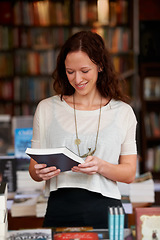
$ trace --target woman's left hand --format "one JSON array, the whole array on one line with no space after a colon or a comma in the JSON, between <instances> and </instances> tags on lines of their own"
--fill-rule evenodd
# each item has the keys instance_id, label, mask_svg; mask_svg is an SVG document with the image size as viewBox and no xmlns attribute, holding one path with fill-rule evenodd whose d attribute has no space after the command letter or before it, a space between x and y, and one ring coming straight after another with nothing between
<instances>
[{"instance_id":1,"label":"woman's left hand","mask_svg":"<svg viewBox=\"0 0 160 240\"><path fill-rule=\"evenodd\" d=\"M89 175L94 175L92 174L98 173L99 169L100 163L102 160L95 156L88 156L85 160L85 162L81 164L77 165L79 166L74 166L72 169L73 172L78 172L85 173Z\"/></svg>"}]
</instances>

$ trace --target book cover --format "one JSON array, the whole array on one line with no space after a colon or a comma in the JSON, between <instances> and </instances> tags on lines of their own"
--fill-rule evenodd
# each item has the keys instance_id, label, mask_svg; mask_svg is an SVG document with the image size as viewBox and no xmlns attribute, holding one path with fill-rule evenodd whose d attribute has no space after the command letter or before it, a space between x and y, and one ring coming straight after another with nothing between
<instances>
[{"instance_id":1,"label":"book cover","mask_svg":"<svg viewBox=\"0 0 160 240\"><path fill-rule=\"evenodd\" d=\"M52 238L52 230L48 228L48 229L43 228L43 229L41 228L39 229L31 229L17 230L9 231L8 234L8 238L7 238L8 240L19 239L36 239L47 240L51 240Z\"/></svg>"},{"instance_id":2,"label":"book cover","mask_svg":"<svg viewBox=\"0 0 160 240\"><path fill-rule=\"evenodd\" d=\"M30 160L29 156L25 153L26 148L31 146L31 142L33 131L33 129L31 128L19 128L15 129L15 134L14 138L15 140L14 144L15 148L15 155L17 167L17 170L28 170L29 165L30 161Z\"/></svg>"},{"instance_id":3,"label":"book cover","mask_svg":"<svg viewBox=\"0 0 160 240\"><path fill-rule=\"evenodd\" d=\"M8 184L8 192L15 192L16 190L17 181L16 174L16 160L14 156L0 156L0 179L1 177L0 181L1 183L1 181L9 183Z\"/></svg>"},{"instance_id":4,"label":"book cover","mask_svg":"<svg viewBox=\"0 0 160 240\"><path fill-rule=\"evenodd\" d=\"M145 208L135 208L136 224L136 238L139 239L148 239L146 240L158 239L158 236L160 236L160 207L147 207Z\"/></svg>"},{"instance_id":5,"label":"book cover","mask_svg":"<svg viewBox=\"0 0 160 240\"><path fill-rule=\"evenodd\" d=\"M64 147L62 148L43 149L36 149L28 148L26 149L26 153L38 163L40 164L43 163L47 164L48 167L53 166L55 166L63 172L63 171L67 171L71 170L72 167L84 162L84 160L77 155L72 152L68 149Z\"/></svg>"},{"instance_id":6,"label":"book cover","mask_svg":"<svg viewBox=\"0 0 160 240\"><path fill-rule=\"evenodd\" d=\"M109 238L110 240L114 240L114 216L113 207L109 207L108 212L108 222L109 234Z\"/></svg>"},{"instance_id":7,"label":"book cover","mask_svg":"<svg viewBox=\"0 0 160 240\"><path fill-rule=\"evenodd\" d=\"M54 234L54 240L69 240L73 239L88 240L86 239L98 240L99 238L97 233L95 232L96 233L90 232L61 232L63 233L58 233Z\"/></svg>"}]
</instances>

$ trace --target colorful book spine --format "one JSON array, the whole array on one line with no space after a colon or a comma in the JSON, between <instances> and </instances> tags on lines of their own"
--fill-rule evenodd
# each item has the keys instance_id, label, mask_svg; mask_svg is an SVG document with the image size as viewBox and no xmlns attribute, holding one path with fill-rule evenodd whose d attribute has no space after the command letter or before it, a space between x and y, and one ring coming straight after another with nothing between
<instances>
[{"instance_id":1,"label":"colorful book spine","mask_svg":"<svg viewBox=\"0 0 160 240\"><path fill-rule=\"evenodd\" d=\"M123 207L117 206L119 207L109 207L108 212L108 223L109 235L109 239L112 240L123 240L124 238L124 222L125 216Z\"/></svg>"},{"instance_id":2,"label":"colorful book spine","mask_svg":"<svg viewBox=\"0 0 160 240\"><path fill-rule=\"evenodd\" d=\"M118 208L119 212L119 240L123 240L124 238L124 226L125 216L123 207L120 207Z\"/></svg>"},{"instance_id":3,"label":"colorful book spine","mask_svg":"<svg viewBox=\"0 0 160 240\"><path fill-rule=\"evenodd\" d=\"M118 208L116 207L114 207L114 240L118 240L119 238L119 217Z\"/></svg>"},{"instance_id":4,"label":"colorful book spine","mask_svg":"<svg viewBox=\"0 0 160 240\"><path fill-rule=\"evenodd\" d=\"M109 207L108 212L108 222L109 234L109 238L110 240L114 240L114 217L113 208L111 207Z\"/></svg>"}]
</instances>

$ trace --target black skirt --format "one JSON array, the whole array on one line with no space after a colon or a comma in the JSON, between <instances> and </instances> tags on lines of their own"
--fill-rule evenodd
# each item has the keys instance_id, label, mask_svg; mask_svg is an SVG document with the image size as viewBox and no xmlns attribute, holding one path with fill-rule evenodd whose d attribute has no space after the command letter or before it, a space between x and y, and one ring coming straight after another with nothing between
<instances>
[{"instance_id":1,"label":"black skirt","mask_svg":"<svg viewBox=\"0 0 160 240\"><path fill-rule=\"evenodd\" d=\"M84 189L76 188L61 188L56 191L51 192L48 200L48 204L44 221L43 227L78 227L89 226L97 229L104 228L108 228L108 206L122 206L121 200L106 197L98 193L92 192Z\"/></svg>"}]
</instances>

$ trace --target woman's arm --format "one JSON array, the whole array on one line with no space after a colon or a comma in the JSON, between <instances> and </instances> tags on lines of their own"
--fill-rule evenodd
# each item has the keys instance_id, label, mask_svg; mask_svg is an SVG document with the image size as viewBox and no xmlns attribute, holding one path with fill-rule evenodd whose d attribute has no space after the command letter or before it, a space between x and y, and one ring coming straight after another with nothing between
<instances>
[{"instance_id":1,"label":"woman's arm","mask_svg":"<svg viewBox=\"0 0 160 240\"><path fill-rule=\"evenodd\" d=\"M50 167L45 167L48 165L44 164L37 164L37 162L33 159L31 157L30 162L29 171L30 175L32 178L34 180L40 182L38 181L48 180L56 176L60 173L60 169L58 169L54 166Z\"/></svg>"},{"instance_id":2,"label":"woman's arm","mask_svg":"<svg viewBox=\"0 0 160 240\"><path fill-rule=\"evenodd\" d=\"M98 173L107 178L111 180L116 181L128 183L132 183L135 178L136 170L137 159L137 155L136 154L134 155L121 155L119 159L119 164L113 164L105 161L94 156L88 156L85 161L85 163L79 164L78 167L73 167L72 171L76 172L80 172L85 173L90 175L93 174Z\"/></svg>"}]
</instances>

